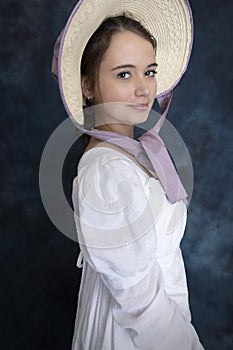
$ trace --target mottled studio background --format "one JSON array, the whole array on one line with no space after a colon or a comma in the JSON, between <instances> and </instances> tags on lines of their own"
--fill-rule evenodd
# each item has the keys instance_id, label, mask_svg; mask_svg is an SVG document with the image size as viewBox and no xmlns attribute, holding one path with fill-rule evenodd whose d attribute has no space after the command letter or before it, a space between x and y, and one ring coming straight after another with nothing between
<instances>
[{"instance_id":1,"label":"mottled studio background","mask_svg":"<svg viewBox=\"0 0 233 350\"><path fill-rule=\"evenodd\" d=\"M67 117L61 103L57 87L50 75L50 64L54 42L76 1L72 0L0 0L0 48L1 52L0 135L1 182L0 189L0 318L0 349L5 350L70 350L80 276L80 270L75 267L78 250L77 245L60 233L49 220L41 202L38 184L38 171L41 154L48 138L55 128ZM195 21L195 42L189 70L176 90L169 118L181 134L191 154L195 175L195 190L190 208L186 234L182 244L187 268L193 322L206 349L213 350L233 349L232 284L232 244L233 240L232 225L232 126L233 62L232 31L233 0L191 0Z\"/></svg>"}]
</instances>

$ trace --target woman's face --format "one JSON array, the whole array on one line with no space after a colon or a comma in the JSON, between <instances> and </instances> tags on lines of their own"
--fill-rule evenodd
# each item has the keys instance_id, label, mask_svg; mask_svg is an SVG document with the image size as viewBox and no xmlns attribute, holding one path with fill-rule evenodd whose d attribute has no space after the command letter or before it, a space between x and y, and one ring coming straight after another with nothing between
<instances>
[{"instance_id":1,"label":"woman's face","mask_svg":"<svg viewBox=\"0 0 233 350\"><path fill-rule=\"evenodd\" d=\"M147 119L150 110L156 95L157 86L156 79L156 70L155 55L153 47L149 41L138 35L130 31L126 31L113 35L110 45L103 58L100 65L99 70L98 80L95 85L93 96L95 104L100 104L118 102L118 104L109 105L105 110L106 113L102 113L102 123L111 123L111 122L131 124L131 125L143 122Z\"/></svg>"}]
</instances>

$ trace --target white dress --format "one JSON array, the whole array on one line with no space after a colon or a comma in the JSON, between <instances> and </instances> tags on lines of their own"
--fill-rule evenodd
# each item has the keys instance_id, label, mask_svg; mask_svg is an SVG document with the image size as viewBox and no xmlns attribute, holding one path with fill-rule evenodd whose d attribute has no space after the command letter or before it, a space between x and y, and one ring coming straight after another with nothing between
<instances>
[{"instance_id":1,"label":"white dress","mask_svg":"<svg viewBox=\"0 0 233 350\"><path fill-rule=\"evenodd\" d=\"M188 301L188 294L186 278L180 243L184 233L187 209L183 201L172 204L167 200L159 181L145 172L126 155L114 149L106 147L97 147L85 152L79 163L78 174L73 183L73 199L76 227L81 250L78 262L83 261L83 269L78 301L78 305L72 346L72 350L182 350L194 350L203 349L196 332L192 325Z\"/></svg>"}]
</instances>

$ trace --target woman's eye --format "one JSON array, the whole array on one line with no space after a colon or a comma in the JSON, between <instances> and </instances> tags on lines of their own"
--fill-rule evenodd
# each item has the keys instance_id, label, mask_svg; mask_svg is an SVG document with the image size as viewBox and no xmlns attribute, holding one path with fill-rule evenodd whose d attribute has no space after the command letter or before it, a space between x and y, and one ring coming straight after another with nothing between
<instances>
[{"instance_id":1,"label":"woman's eye","mask_svg":"<svg viewBox=\"0 0 233 350\"><path fill-rule=\"evenodd\" d=\"M126 79L130 78L130 74L127 72L122 72L118 73L117 77L121 79Z\"/></svg>"},{"instance_id":2,"label":"woman's eye","mask_svg":"<svg viewBox=\"0 0 233 350\"><path fill-rule=\"evenodd\" d=\"M157 73L158 72L154 70L150 70L146 72L145 75L150 77L154 77Z\"/></svg>"}]
</instances>

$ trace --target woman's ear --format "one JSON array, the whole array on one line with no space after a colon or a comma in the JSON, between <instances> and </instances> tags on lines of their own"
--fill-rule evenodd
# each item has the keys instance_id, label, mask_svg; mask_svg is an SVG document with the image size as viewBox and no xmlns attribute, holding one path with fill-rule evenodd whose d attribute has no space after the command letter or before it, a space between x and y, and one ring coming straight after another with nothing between
<instances>
[{"instance_id":1,"label":"woman's ear","mask_svg":"<svg viewBox=\"0 0 233 350\"><path fill-rule=\"evenodd\" d=\"M83 95L88 99L92 99L93 97L93 88L92 90L91 85L89 79L88 80L87 76L82 76L81 81L81 86Z\"/></svg>"}]
</instances>

